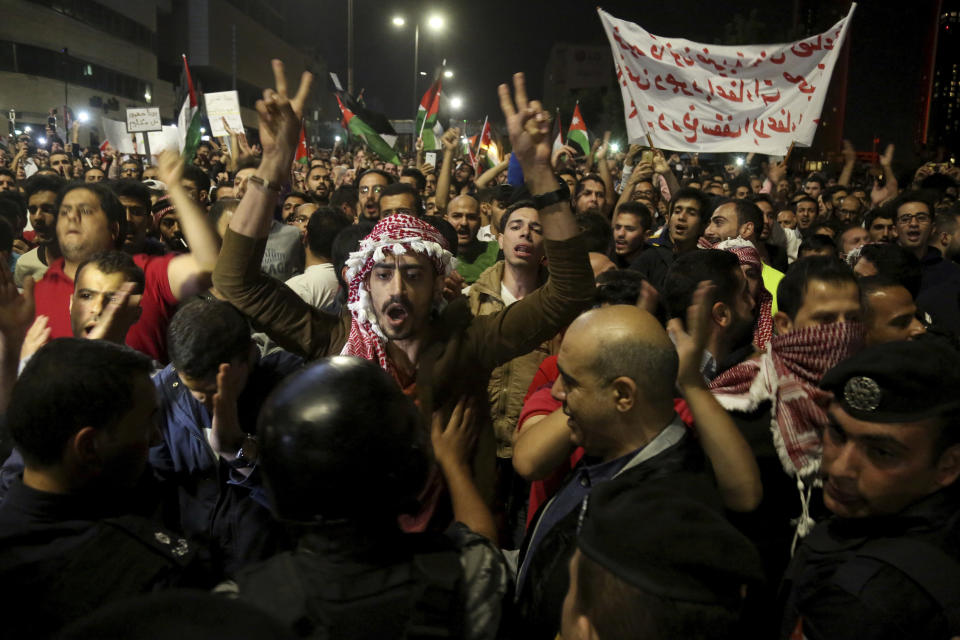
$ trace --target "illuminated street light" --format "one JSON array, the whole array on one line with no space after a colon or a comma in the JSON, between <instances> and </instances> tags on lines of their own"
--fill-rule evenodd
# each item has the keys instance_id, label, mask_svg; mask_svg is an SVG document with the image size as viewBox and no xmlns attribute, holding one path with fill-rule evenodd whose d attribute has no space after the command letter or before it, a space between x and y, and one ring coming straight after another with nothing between
<instances>
[{"instance_id":1,"label":"illuminated street light","mask_svg":"<svg viewBox=\"0 0 960 640\"><path fill-rule=\"evenodd\" d=\"M27 133L31 133L32 131L32 127L29 125L28 125L24 127L24 131Z\"/></svg>"},{"instance_id":2,"label":"illuminated street light","mask_svg":"<svg viewBox=\"0 0 960 640\"><path fill-rule=\"evenodd\" d=\"M735 160L735 164L738 166L743 166L744 162L744 161L743 157L742 157L737 156Z\"/></svg>"},{"instance_id":3,"label":"illuminated street light","mask_svg":"<svg viewBox=\"0 0 960 640\"><path fill-rule=\"evenodd\" d=\"M401 16L395 16L392 20L393 25L397 26L398 27L403 27L405 24L405 19Z\"/></svg>"},{"instance_id":4,"label":"illuminated street light","mask_svg":"<svg viewBox=\"0 0 960 640\"><path fill-rule=\"evenodd\" d=\"M429 16L427 21L427 25L430 29L434 31L438 31L444 28L445 24L445 20L440 14L434 14Z\"/></svg>"},{"instance_id":5,"label":"illuminated street light","mask_svg":"<svg viewBox=\"0 0 960 640\"><path fill-rule=\"evenodd\" d=\"M79 122L84 123L88 122L89 120L89 114L85 111L80 111L78 114L78 118Z\"/></svg>"},{"instance_id":6,"label":"illuminated street light","mask_svg":"<svg viewBox=\"0 0 960 640\"><path fill-rule=\"evenodd\" d=\"M611 142L613 143L610 143L610 150L615 153L619 152L620 148L619 144L615 142Z\"/></svg>"},{"instance_id":7,"label":"illuminated street light","mask_svg":"<svg viewBox=\"0 0 960 640\"><path fill-rule=\"evenodd\" d=\"M338 135L336 136L335 137L335 142L339 142L341 141L341 137Z\"/></svg>"},{"instance_id":8,"label":"illuminated street light","mask_svg":"<svg viewBox=\"0 0 960 640\"><path fill-rule=\"evenodd\" d=\"M47 144L47 139L44 137L40 137L37 141L39 145L44 146Z\"/></svg>"},{"instance_id":9,"label":"illuminated street light","mask_svg":"<svg viewBox=\"0 0 960 640\"><path fill-rule=\"evenodd\" d=\"M454 74L452 70L446 69L443 74L445 78L453 78Z\"/></svg>"},{"instance_id":10,"label":"illuminated street light","mask_svg":"<svg viewBox=\"0 0 960 640\"><path fill-rule=\"evenodd\" d=\"M450 105L451 109L458 110L463 106L463 99L459 96L452 96L450 100Z\"/></svg>"}]
</instances>

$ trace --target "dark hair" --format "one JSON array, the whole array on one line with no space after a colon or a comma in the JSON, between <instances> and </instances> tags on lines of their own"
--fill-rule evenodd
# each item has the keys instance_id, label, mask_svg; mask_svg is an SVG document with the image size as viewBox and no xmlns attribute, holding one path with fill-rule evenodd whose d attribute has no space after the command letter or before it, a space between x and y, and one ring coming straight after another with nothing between
<instances>
[{"instance_id":1,"label":"dark hair","mask_svg":"<svg viewBox=\"0 0 960 640\"><path fill-rule=\"evenodd\" d=\"M820 174L812 173L806 177L803 182L805 184L808 182L815 182L819 184L822 190L826 182Z\"/></svg>"},{"instance_id":2,"label":"dark hair","mask_svg":"<svg viewBox=\"0 0 960 640\"><path fill-rule=\"evenodd\" d=\"M210 189L211 183L209 175L204 170L197 166L192 164L186 164L183 169L182 178L194 183L199 192L204 193L208 193Z\"/></svg>"},{"instance_id":3,"label":"dark hair","mask_svg":"<svg viewBox=\"0 0 960 640\"><path fill-rule=\"evenodd\" d=\"M341 273L351 252L357 251L361 240L367 236L374 229L374 224L369 221L362 220L358 223L347 227L339 232L332 243L331 252L337 279L343 292L347 291L349 284L343 281Z\"/></svg>"},{"instance_id":4,"label":"dark hair","mask_svg":"<svg viewBox=\"0 0 960 640\"><path fill-rule=\"evenodd\" d=\"M414 177L416 182L416 188L418 192L422 192L426 186L426 176L419 170L412 167L404 167L401 172L401 177Z\"/></svg>"},{"instance_id":5,"label":"dark hair","mask_svg":"<svg viewBox=\"0 0 960 640\"><path fill-rule=\"evenodd\" d=\"M136 285L132 294L142 294L145 287L145 277L143 269L136 265L131 256L124 252L115 250L96 253L78 266L74 278L74 290L79 282L81 273L87 265L91 265L106 274L122 273L125 282L134 282Z\"/></svg>"},{"instance_id":6,"label":"dark hair","mask_svg":"<svg viewBox=\"0 0 960 640\"><path fill-rule=\"evenodd\" d=\"M638 588L621 579L582 552L577 561L577 600L574 606L577 612L587 617L602 640L631 640L637 638L696 638L700 640L717 640L735 637L740 613L718 604L704 604L661 597Z\"/></svg>"},{"instance_id":7,"label":"dark hair","mask_svg":"<svg viewBox=\"0 0 960 640\"><path fill-rule=\"evenodd\" d=\"M152 208L152 203L149 189L143 182L132 179L118 179L107 182L106 185L118 196L127 197L138 201L148 209Z\"/></svg>"},{"instance_id":8,"label":"dark hair","mask_svg":"<svg viewBox=\"0 0 960 640\"><path fill-rule=\"evenodd\" d=\"M380 195L381 199L386 196L409 195L414 199L414 215L418 217L422 217L424 210L423 204L419 193L415 188L410 185L405 183L395 182L384 187Z\"/></svg>"},{"instance_id":9,"label":"dark hair","mask_svg":"<svg viewBox=\"0 0 960 640\"><path fill-rule=\"evenodd\" d=\"M88 426L98 429L110 428L134 405L134 383L139 373L146 382L153 367L149 358L129 348L103 340L60 338L50 342L32 356L14 386L6 416L8 428L14 442L28 465L50 466L60 462L67 441L80 429Z\"/></svg>"},{"instance_id":10,"label":"dark hair","mask_svg":"<svg viewBox=\"0 0 960 640\"><path fill-rule=\"evenodd\" d=\"M63 178L58 175L38 174L27 179L23 185L26 198L28 199L37 193L47 191L58 194L67 183Z\"/></svg>"},{"instance_id":11,"label":"dark hair","mask_svg":"<svg viewBox=\"0 0 960 640\"><path fill-rule=\"evenodd\" d=\"M765 202L775 209L778 207L774 202L772 197L766 193L760 193L758 194L752 194L746 199L755 204L759 202Z\"/></svg>"},{"instance_id":12,"label":"dark hair","mask_svg":"<svg viewBox=\"0 0 960 640\"><path fill-rule=\"evenodd\" d=\"M9 224L9 219L5 216L0 217L0 252L12 253L14 238L14 234L13 225Z\"/></svg>"},{"instance_id":13,"label":"dark hair","mask_svg":"<svg viewBox=\"0 0 960 640\"><path fill-rule=\"evenodd\" d=\"M598 275L596 279L596 293L594 301L594 306L623 304L632 306L637 304L644 278L639 272L629 269L611 269Z\"/></svg>"},{"instance_id":14,"label":"dark hair","mask_svg":"<svg viewBox=\"0 0 960 640\"><path fill-rule=\"evenodd\" d=\"M229 303L212 299L198 298L182 306L172 318L168 330L168 351L172 365L189 377L197 379L207 379L217 375L221 363L228 363L238 357L245 357L251 346L250 329L243 315Z\"/></svg>"},{"instance_id":15,"label":"dark hair","mask_svg":"<svg viewBox=\"0 0 960 640\"><path fill-rule=\"evenodd\" d=\"M804 193L804 194L796 198L791 204L791 208L795 214L797 211L797 206L802 202L809 202L813 203L816 207L820 206L817 200Z\"/></svg>"},{"instance_id":16,"label":"dark hair","mask_svg":"<svg viewBox=\"0 0 960 640\"><path fill-rule=\"evenodd\" d=\"M438 230L446 241L448 250L456 257L458 254L458 235L456 230L448 220L442 216L434 215L423 217L423 220Z\"/></svg>"},{"instance_id":17,"label":"dark hair","mask_svg":"<svg viewBox=\"0 0 960 640\"><path fill-rule=\"evenodd\" d=\"M118 229L114 248L120 249L124 242L126 227L126 211L113 190L103 183L87 183L80 181L72 181L63 188L58 195L56 203L56 213L57 219L63 201L68 194L75 190L84 189L91 192L98 198L100 205L109 223L117 225Z\"/></svg>"},{"instance_id":18,"label":"dark hair","mask_svg":"<svg viewBox=\"0 0 960 640\"><path fill-rule=\"evenodd\" d=\"M807 289L812 281L817 281L835 285L840 285L848 283L858 286L854 273L846 264L834 258L816 256L796 260L780 282L777 289L777 299L778 309L786 314L791 320L795 319L798 312L803 305ZM827 245L833 247L832 241Z\"/></svg>"},{"instance_id":19,"label":"dark hair","mask_svg":"<svg viewBox=\"0 0 960 640\"><path fill-rule=\"evenodd\" d=\"M712 249L704 249L686 253L677 257L667 272L662 289L662 299L669 318L686 318L686 313L692 302L693 295L701 281L712 281L715 287L717 300L733 307L735 298L740 290L741 282L738 276L740 269L739 259L731 252Z\"/></svg>"},{"instance_id":20,"label":"dark hair","mask_svg":"<svg viewBox=\"0 0 960 640\"><path fill-rule=\"evenodd\" d=\"M958 214L955 210L950 212L940 213L935 216L934 223L934 229L936 233L953 233L957 230L958 224Z\"/></svg>"},{"instance_id":21,"label":"dark hair","mask_svg":"<svg viewBox=\"0 0 960 640\"><path fill-rule=\"evenodd\" d=\"M891 212L885 208L874 208L869 210L864 217L864 226L869 232L869 230L877 218L889 219L894 222L896 222L896 211Z\"/></svg>"},{"instance_id":22,"label":"dark hair","mask_svg":"<svg viewBox=\"0 0 960 640\"><path fill-rule=\"evenodd\" d=\"M574 199L578 198L585 187L585 182L590 181L594 181L599 183L605 187L605 183L600 175L596 173L588 173L581 178L577 183L575 188Z\"/></svg>"},{"instance_id":23,"label":"dark hair","mask_svg":"<svg viewBox=\"0 0 960 640\"><path fill-rule=\"evenodd\" d=\"M919 293L922 275L922 266L915 254L895 243L873 243L864 245L860 250L859 259L866 259L876 267L878 274L897 280L910 292L912 297L916 298Z\"/></svg>"},{"instance_id":24,"label":"dark hair","mask_svg":"<svg viewBox=\"0 0 960 640\"><path fill-rule=\"evenodd\" d=\"M309 249L315 255L328 259L332 259L332 246L337 235L343 230L351 225L351 221L337 208L326 206L319 209L312 214L306 226L306 238Z\"/></svg>"},{"instance_id":25,"label":"dark hair","mask_svg":"<svg viewBox=\"0 0 960 640\"><path fill-rule=\"evenodd\" d=\"M802 242L798 250L798 256L802 256L805 251L820 251L829 248L833 251L833 255L836 256L837 247L835 239L825 234L814 234L805 238Z\"/></svg>"},{"instance_id":26,"label":"dark hair","mask_svg":"<svg viewBox=\"0 0 960 640\"><path fill-rule=\"evenodd\" d=\"M865 312L869 312L870 307L869 302L869 296L874 293L881 290L894 287L906 288L897 278L879 274L877 275L859 278L859 283L861 298L861 305Z\"/></svg>"},{"instance_id":27,"label":"dark hair","mask_svg":"<svg viewBox=\"0 0 960 640\"><path fill-rule=\"evenodd\" d=\"M358 195L357 188L351 185L342 185L333 191L329 200L329 205L335 207L342 207L343 204L348 204L355 207L358 200Z\"/></svg>"},{"instance_id":28,"label":"dark hair","mask_svg":"<svg viewBox=\"0 0 960 640\"><path fill-rule=\"evenodd\" d=\"M12 231L18 235L22 231L27 213L27 207L26 202L22 195L16 191L0 192L0 215L9 222Z\"/></svg>"},{"instance_id":29,"label":"dark hair","mask_svg":"<svg viewBox=\"0 0 960 640\"><path fill-rule=\"evenodd\" d=\"M935 199L931 197L931 193L920 190L909 190L900 194L891 202L884 207L884 210L888 212L887 216L896 221L898 209L905 204L913 202L918 202L926 205L929 213L933 216L935 209Z\"/></svg>"},{"instance_id":30,"label":"dark hair","mask_svg":"<svg viewBox=\"0 0 960 640\"><path fill-rule=\"evenodd\" d=\"M759 237L764 225L763 216L763 211L752 201L748 199L732 199L731 201L734 205L737 216L738 227L748 223L753 223L755 236Z\"/></svg>"},{"instance_id":31,"label":"dark hair","mask_svg":"<svg viewBox=\"0 0 960 640\"><path fill-rule=\"evenodd\" d=\"M644 233L648 233L652 230L653 222L653 216L650 210L644 203L637 201L629 201L620 205L616 210L614 214L614 220L618 214L624 213L633 215L639 218L643 229Z\"/></svg>"},{"instance_id":32,"label":"dark hair","mask_svg":"<svg viewBox=\"0 0 960 640\"><path fill-rule=\"evenodd\" d=\"M260 162L260 157L253 155L240 158L237 162L234 175L242 170L251 168L255 169L259 168Z\"/></svg>"},{"instance_id":33,"label":"dark hair","mask_svg":"<svg viewBox=\"0 0 960 640\"><path fill-rule=\"evenodd\" d=\"M16 176L13 171L5 167L0 167L0 176L6 176L12 178L16 183Z\"/></svg>"},{"instance_id":34,"label":"dark hair","mask_svg":"<svg viewBox=\"0 0 960 640\"><path fill-rule=\"evenodd\" d=\"M613 237L611 224L605 216L597 213L577 213L575 219L588 252L594 252L608 254Z\"/></svg>"},{"instance_id":35,"label":"dark hair","mask_svg":"<svg viewBox=\"0 0 960 640\"><path fill-rule=\"evenodd\" d=\"M85 178L87 174L93 171L98 171L102 173L106 176L106 171L101 167L97 167L91 166L85 168L82 174L83 177Z\"/></svg>"},{"instance_id":36,"label":"dark hair","mask_svg":"<svg viewBox=\"0 0 960 640\"><path fill-rule=\"evenodd\" d=\"M387 182L386 184L390 185L394 183L395 179L393 175L383 170L374 168L370 168L362 172L356 177L355 184L359 185L361 179L365 176L369 174L376 174L381 176L385 178Z\"/></svg>"},{"instance_id":37,"label":"dark hair","mask_svg":"<svg viewBox=\"0 0 960 640\"><path fill-rule=\"evenodd\" d=\"M308 203L313 201L313 197L308 194L302 192L296 191L292 191L283 196L281 204L286 202L286 200L292 197L298 198L304 201L304 203Z\"/></svg>"},{"instance_id":38,"label":"dark hair","mask_svg":"<svg viewBox=\"0 0 960 640\"><path fill-rule=\"evenodd\" d=\"M512 214L519 209L528 208L536 209L535 203L529 199L522 199L510 204L501 218L499 232L502 233L506 230L507 225Z\"/></svg>"},{"instance_id":39,"label":"dark hair","mask_svg":"<svg viewBox=\"0 0 960 640\"><path fill-rule=\"evenodd\" d=\"M699 221L703 223L709 220L712 209L710 208L711 200L705 193L698 189L685 187L673 194L670 202L669 213L672 214L677 202L682 199L694 199L699 205Z\"/></svg>"}]
</instances>

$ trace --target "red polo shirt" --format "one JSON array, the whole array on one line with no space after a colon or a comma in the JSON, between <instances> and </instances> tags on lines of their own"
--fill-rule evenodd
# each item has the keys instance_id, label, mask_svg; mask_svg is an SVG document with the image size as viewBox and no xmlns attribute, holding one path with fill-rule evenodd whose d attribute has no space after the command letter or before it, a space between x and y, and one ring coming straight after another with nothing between
<instances>
[{"instance_id":1,"label":"red polo shirt","mask_svg":"<svg viewBox=\"0 0 960 640\"><path fill-rule=\"evenodd\" d=\"M166 350L166 329L178 303L171 290L167 274L169 264L178 254L170 254L159 256L140 254L132 255L134 262L145 272L145 289L140 305L143 309L140 319L131 328L126 337L126 344L163 364L168 362ZM69 313L69 302L74 289L74 281L65 275L63 270L65 261L62 257L51 263L43 278L37 283L34 290L37 316L46 314L51 331L51 338L73 337Z\"/></svg>"}]
</instances>

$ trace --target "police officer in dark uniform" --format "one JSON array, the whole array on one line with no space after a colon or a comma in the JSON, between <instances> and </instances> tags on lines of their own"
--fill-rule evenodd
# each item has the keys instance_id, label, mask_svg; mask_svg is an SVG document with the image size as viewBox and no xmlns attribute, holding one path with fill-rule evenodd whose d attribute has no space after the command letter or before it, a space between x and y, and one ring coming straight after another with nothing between
<instances>
[{"instance_id":1,"label":"police officer in dark uniform","mask_svg":"<svg viewBox=\"0 0 960 640\"><path fill-rule=\"evenodd\" d=\"M147 467L147 449L158 436L154 420L157 404L149 374L152 366L148 357L107 341L68 338L53 341L34 354L13 389L6 420L11 436L26 464L21 477L15 478L0 509L0 600L3 604L3 636L8 637L46 637L68 622L113 601L171 586L210 586L212 579L199 567L194 546L178 534L159 528L154 522L132 513L149 508L138 489Z\"/></svg>"},{"instance_id":2,"label":"police officer in dark uniform","mask_svg":"<svg viewBox=\"0 0 960 640\"><path fill-rule=\"evenodd\" d=\"M822 378L821 386L834 394L829 407L830 426L824 434L822 468L824 503L835 515L817 526L799 548L784 583L785 612L780 637L805 637L812 640L923 638L932 640L960 635L960 488L956 481L960 473L960 355L941 339L925 336L915 341L887 343L866 349L835 367Z\"/></svg>"},{"instance_id":3,"label":"police officer in dark uniform","mask_svg":"<svg viewBox=\"0 0 960 640\"><path fill-rule=\"evenodd\" d=\"M300 637L352 640L388 638L495 638L499 627L501 602L509 583L506 565L498 549L467 525L472 521L471 510L479 508L489 537L496 537L492 518L469 477L469 447L463 447L458 457L468 471L452 478L448 458L441 450L437 421L431 433L439 466L446 475L457 522L446 532L403 533L397 517L417 510L417 496L430 469L427 431L415 406L376 363L351 357L337 357L320 362L289 378L276 389L262 409L258 425L260 464L275 512L297 540L296 549L239 571L234 581L220 586L218 591L233 592L282 621ZM468 412L454 410L451 424ZM445 428L459 430L459 423Z\"/></svg>"}]
</instances>

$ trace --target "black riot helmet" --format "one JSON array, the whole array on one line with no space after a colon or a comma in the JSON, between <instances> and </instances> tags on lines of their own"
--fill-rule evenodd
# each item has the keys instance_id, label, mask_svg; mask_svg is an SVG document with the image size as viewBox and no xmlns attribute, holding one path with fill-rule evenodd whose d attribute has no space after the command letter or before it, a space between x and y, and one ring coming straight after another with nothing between
<instances>
[{"instance_id":1,"label":"black riot helmet","mask_svg":"<svg viewBox=\"0 0 960 640\"><path fill-rule=\"evenodd\" d=\"M271 492L276 515L283 520L304 523L322 523L342 520L378 524L393 520L403 512L414 507L416 496L425 484L427 475L426 432L417 409L411 400L404 396L395 381L374 362L352 357L340 356L320 361L284 381L269 397L260 414L258 426L262 468Z\"/></svg>"}]
</instances>

